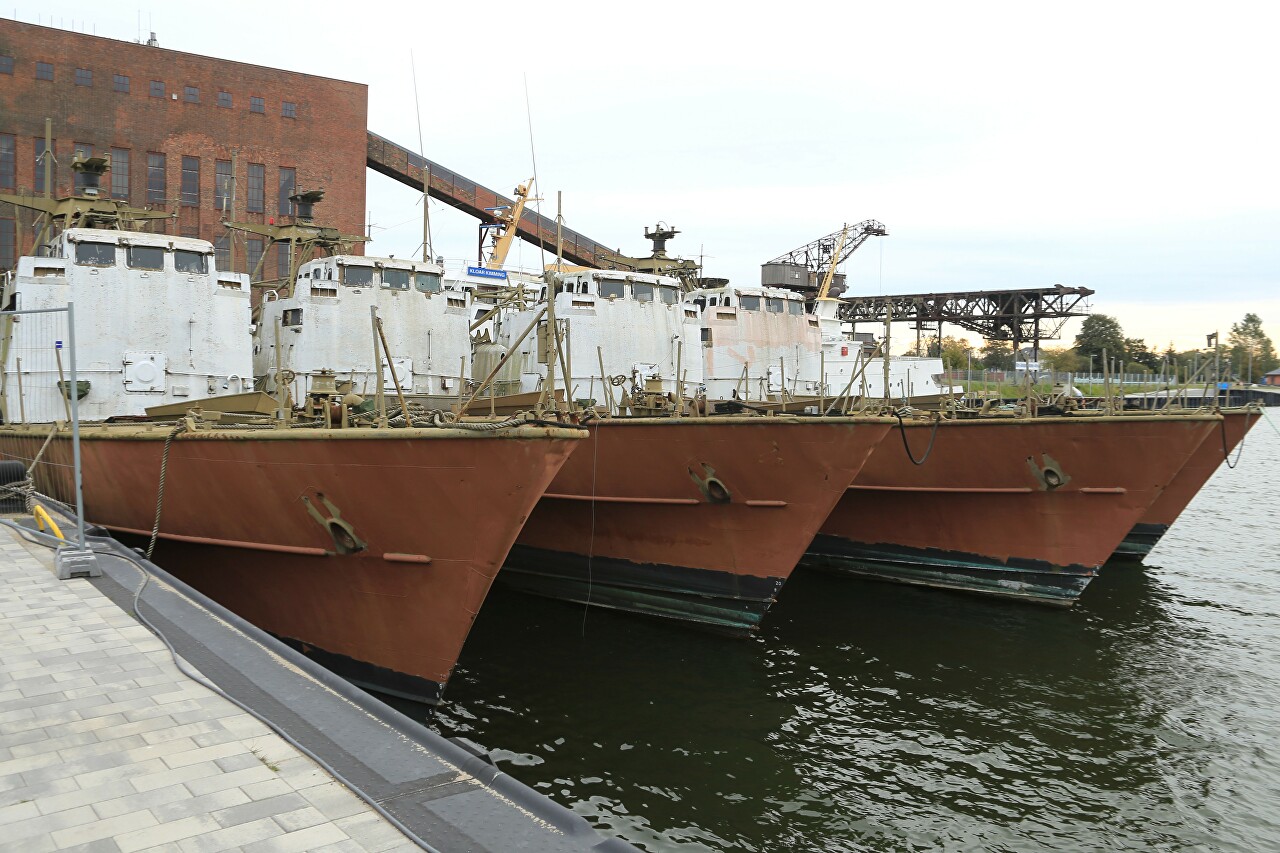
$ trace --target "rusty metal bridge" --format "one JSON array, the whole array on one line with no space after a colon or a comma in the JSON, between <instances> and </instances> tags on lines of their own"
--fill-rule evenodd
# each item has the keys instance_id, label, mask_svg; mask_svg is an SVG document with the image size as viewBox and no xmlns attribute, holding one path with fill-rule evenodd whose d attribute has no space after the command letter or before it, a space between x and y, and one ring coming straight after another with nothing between
<instances>
[{"instance_id":1,"label":"rusty metal bridge","mask_svg":"<svg viewBox=\"0 0 1280 853\"><path fill-rule=\"evenodd\" d=\"M1088 299L1095 291L1082 287L1067 287L1059 284L1048 288L925 294L870 296L843 296L839 314L843 321L855 323L883 323L887 317L893 322L912 322L919 328L935 324L951 323L979 334L988 340L1012 341L1016 345L1023 342L1056 339L1067 319L1088 315Z\"/></svg>"},{"instance_id":2,"label":"rusty metal bridge","mask_svg":"<svg viewBox=\"0 0 1280 853\"><path fill-rule=\"evenodd\" d=\"M367 132L367 164L369 168L420 191L424 188L424 172L430 176L429 196L487 223L497 223L493 210L504 205L514 205L513 199L479 185L457 173L372 132ZM563 228L563 256L568 263L603 269L632 269L631 259L571 229ZM556 249L556 221L527 208L517 224L518 237L555 255Z\"/></svg>"}]
</instances>

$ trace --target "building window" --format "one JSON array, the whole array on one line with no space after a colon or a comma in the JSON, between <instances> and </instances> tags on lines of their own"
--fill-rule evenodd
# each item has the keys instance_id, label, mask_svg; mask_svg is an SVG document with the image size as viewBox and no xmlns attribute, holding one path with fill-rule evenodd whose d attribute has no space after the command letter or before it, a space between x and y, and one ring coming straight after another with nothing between
<instances>
[{"instance_id":1,"label":"building window","mask_svg":"<svg viewBox=\"0 0 1280 853\"><path fill-rule=\"evenodd\" d=\"M231 160L217 160L215 166L215 190L214 205L217 210L225 214L232 212L230 199L233 179L232 166Z\"/></svg>"},{"instance_id":2,"label":"building window","mask_svg":"<svg viewBox=\"0 0 1280 853\"><path fill-rule=\"evenodd\" d=\"M167 203L166 155L162 153L148 153L147 174L147 188L146 199L148 203L154 203L163 204Z\"/></svg>"},{"instance_id":3,"label":"building window","mask_svg":"<svg viewBox=\"0 0 1280 853\"><path fill-rule=\"evenodd\" d=\"M279 172L278 210L280 215L295 215L294 205L290 199L296 192L296 169L291 167L280 167Z\"/></svg>"},{"instance_id":4,"label":"building window","mask_svg":"<svg viewBox=\"0 0 1280 853\"><path fill-rule=\"evenodd\" d=\"M181 203L185 206L199 206L199 157L183 156L181 162L181 173L180 196Z\"/></svg>"},{"instance_id":5,"label":"building window","mask_svg":"<svg viewBox=\"0 0 1280 853\"><path fill-rule=\"evenodd\" d=\"M264 212L265 206L264 199L265 191L265 166L261 164L250 163L248 167L247 182L247 211L252 212Z\"/></svg>"},{"instance_id":6,"label":"building window","mask_svg":"<svg viewBox=\"0 0 1280 853\"><path fill-rule=\"evenodd\" d=\"M286 117L295 118L297 117L297 107L296 103L286 101L282 103L282 116Z\"/></svg>"},{"instance_id":7,"label":"building window","mask_svg":"<svg viewBox=\"0 0 1280 853\"><path fill-rule=\"evenodd\" d=\"M45 138L35 138L34 142L35 162L34 178L33 185L36 193L45 193ZM48 159L49 169L53 184L56 188L57 179L56 172L57 166L55 157L51 155ZM50 152L56 150L56 140L52 140Z\"/></svg>"},{"instance_id":8,"label":"building window","mask_svg":"<svg viewBox=\"0 0 1280 853\"><path fill-rule=\"evenodd\" d=\"M217 104L218 107L227 108L231 108L233 105L232 93L221 91L218 93Z\"/></svg>"},{"instance_id":9,"label":"building window","mask_svg":"<svg viewBox=\"0 0 1280 853\"><path fill-rule=\"evenodd\" d=\"M215 263L216 269L220 271L230 271L230 240L228 235L225 233L214 241Z\"/></svg>"},{"instance_id":10,"label":"building window","mask_svg":"<svg viewBox=\"0 0 1280 853\"><path fill-rule=\"evenodd\" d=\"M189 86L184 86L184 101L192 103L199 103L199 90L197 87Z\"/></svg>"},{"instance_id":11,"label":"building window","mask_svg":"<svg viewBox=\"0 0 1280 853\"><path fill-rule=\"evenodd\" d=\"M277 278L280 280L288 280L291 272L291 262L290 253L291 243L287 241L277 242Z\"/></svg>"},{"instance_id":12,"label":"building window","mask_svg":"<svg viewBox=\"0 0 1280 853\"><path fill-rule=\"evenodd\" d=\"M73 163L76 158L82 159L87 159L93 156L93 147L90 143L75 142L73 152ZM74 174L74 189L79 190L87 186L88 182L88 174L82 171L76 171Z\"/></svg>"},{"instance_id":13,"label":"building window","mask_svg":"<svg viewBox=\"0 0 1280 853\"><path fill-rule=\"evenodd\" d=\"M16 263L16 228L14 219L0 219L0 269L12 269Z\"/></svg>"},{"instance_id":14,"label":"building window","mask_svg":"<svg viewBox=\"0 0 1280 853\"><path fill-rule=\"evenodd\" d=\"M130 186L130 152L126 149L110 148L111 178L111 194L112 198L128 200L130 196L129 190Z\"/></svg>"},{"instance_id":15,"label":"building window","mask_svg":"<svg viewBox=\"0 0 1280 853\"><path fill-rule=\"evenodd\" d=\"M16 181L16 145L15 136L11 134L0 134L0 189L14 190Z\"/></svg>"},{"instance_id":16,"label":"building window","mask_svg":"<svg viewBox=\"0 0 1280 853\"><path fill-rule=\"evenodd\" d=\"M262 258L264 249L263 239L258 237L251 237L246 240L246 270L253 280L261 280L260 273L257 268Z\"/></svg>"},{"instance_id":17,"label":"building window","mask_svg":"<svg viewBox=\"0 0 1280 853\"><path fill-rule=\"evenodd\" d=\"M265 113L264 100L262 97L251 96L250 101L250 111L254 113Z\"/></svg>"},{"instance_id":18,"label":"building window","mask_svg":"<svg viewBox=\"0 0 1280 853\"><path fill-rule=\"evenodd\" d=\"M130 93L130 79L128 76L120 74L115 74L113 77L113 87L115 92Z\"/></svg>"},{"instance_id":19,"label":"building window","mask_svg":"<svg viewBox=\"0 0 1280 853\"><path fill-rule=\"evenodd\" d=\"M153 97L164 98L166 93L165 88L165 82L154 80L150 82L149 91L150 96Z\"/></svg>"},{"instance_id":20,"label":"building window","mask_svg":"<svg viewBox=\"0 0 1280 853\"><path fill-rule=\"evenodd\" d=\"M54 81L54 71L52 63L40 62L36 62L36 79L41 80Z\"/></svg>"},{"instance_id":21,"label":"building window","mask_svg":"<svg viewBox=\"0 0 1280 853\"><path fill-rule=\"evenodd\" d=\"M12 56L4 55L0 55L0 74L5 74L12 75L14 68L14 59Z\"/></svg>"},{"instance_id":22,"label":"building window","mask_svg":"<svg viewBox=\"0 0 1280 853\"><path fill-rule=\"evenodd\" d=\"M91 69L76 68L74 72L74 84L78 86L92 87L93 82Z\"/></svg>"}]
</instances>

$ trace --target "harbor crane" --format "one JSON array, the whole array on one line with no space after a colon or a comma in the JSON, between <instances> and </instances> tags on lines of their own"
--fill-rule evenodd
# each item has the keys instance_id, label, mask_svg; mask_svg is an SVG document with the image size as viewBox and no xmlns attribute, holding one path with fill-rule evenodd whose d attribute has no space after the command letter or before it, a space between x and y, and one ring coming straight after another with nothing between
<instances>
[{"instance_id":1,"label":"harbor crane","mask_svg":"<svg viewBox=\"0 0 1280 853\"><path fill-rule=\"evenodd\" d=\"M781 286L801 292L810 300L820 295L824 297L838 297L844 289L844 277L835 272L836 268L872 236L888 236L887 228L880 221L868 219L853 225L845 225L841 229L777 257L762 266L762 283L769 286Z\"/></svg>"}]
</instances>

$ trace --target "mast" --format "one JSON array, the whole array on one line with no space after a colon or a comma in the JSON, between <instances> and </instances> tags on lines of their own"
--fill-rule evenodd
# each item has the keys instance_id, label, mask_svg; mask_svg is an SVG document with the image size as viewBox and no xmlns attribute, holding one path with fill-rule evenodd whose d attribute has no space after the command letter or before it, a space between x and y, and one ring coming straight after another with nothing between
<instances>
[{"instance_id":1,"label":"mast","mask_svg":"<svg viewBox=\"0 0 1280 853\"><path fill-rule=\"evenodd\" d=\"M534 179L532 178L517 187L514 192L516 200L513 206L496 209L493 213L501 226L491 257L484 263L487 269L501 269L516 237L517 227L529 198Z\"/></svg>"},{"instance_id":2,"label":"mast","mask_svg":"<svg viewBox=\"0 0 1280 853\"><path fill-rule=\"evenodd\" d=\"M40 213L42 222L38 232L35 249L37 253L42 245L50 249L59 229L78 228L97 228L107 230L128 230L136 224L155 220L172 218L170 213L132 207L126 202L102 195L101 180L111 167L106 157L75 157L70 165L74 172L84 175L84 185L74 195L57 198L51 197L49 182L52 178L46 177L46 195L42 197L0 193L0 201ZM48 158L53 154L46 150L46 175L48 175Z\"/></svg>"},{"instance_id":3,"label":"mast","mask_svg":"<svg viewBox=\"0 0 1280 853\"><path fill-rule=\"evenodd\" d=\"M289 198L296 208L295 223L288 225L273 225L239 222L225 222L225 226L229 229L263 236L269 241L264 248L263 258L272 245L282 242L290 243L290 264L289 279L281 289L287 295L291 294L296 282L297 270L303 259L313 250L318 249L330 255L340 254L353 245L367 242L365 235L349 235L340 233L337 229L319 226L314 223L313 206L324 198L322 189L297 193Z\"/></svg>"}]
</instances>

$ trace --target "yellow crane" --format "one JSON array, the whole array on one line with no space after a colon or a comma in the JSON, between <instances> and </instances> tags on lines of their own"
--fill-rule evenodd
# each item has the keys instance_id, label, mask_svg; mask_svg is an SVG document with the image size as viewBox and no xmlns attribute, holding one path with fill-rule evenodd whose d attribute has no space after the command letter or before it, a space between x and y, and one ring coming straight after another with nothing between
<instances>
[{"instance_id":1,"label":"yellow crane","mask_svg":"<svg viewBox=\"0 0 1280 853\"><path fill-rule=\"evenodd\" d=\"M823 278L816 297L819 300L827 299L830 288L835 276L837 266L842 257L841 253L849 233L849 226L847 223L843 228L831 258L831 263Z\"/></svg>"},{"instance_id":2,"label":"yellow crane","mask_svg":"<svg viewBox=\"0 0 1280 853\"><path fill-rule=\"evenodd\" d=\"M485 263L487 269L501 269L517 234L516 226L523 214L533 183L533 177L514 190L515 202L512 206L503 208L493 213L502 227L494 245L493 252Z\"/></svg>"}]
</instances>

